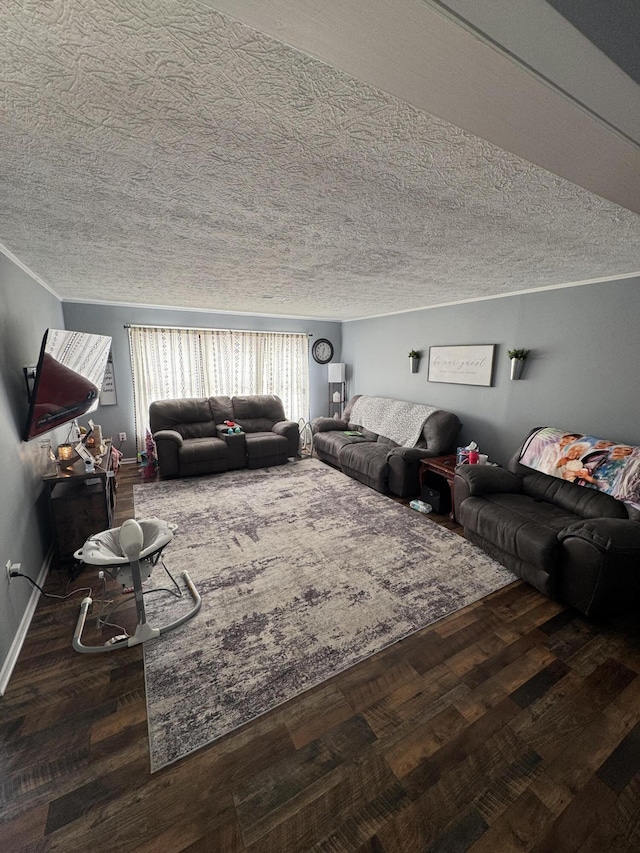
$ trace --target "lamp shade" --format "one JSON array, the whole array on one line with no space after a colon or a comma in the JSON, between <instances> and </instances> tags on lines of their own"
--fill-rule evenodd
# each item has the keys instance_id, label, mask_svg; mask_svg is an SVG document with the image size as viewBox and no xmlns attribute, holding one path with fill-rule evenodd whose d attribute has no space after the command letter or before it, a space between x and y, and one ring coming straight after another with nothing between
<instances>
[{"instance_id":1,"label":"lamp shade","mask_svg":"<svg viewBox=\"0 0 640 853\"><path fill-rule=\"evenodd\" d=\"M344 363L330 363L328 366L328 383L338 383L345 382L346 366Z\"/></svg>"}]
</instances>

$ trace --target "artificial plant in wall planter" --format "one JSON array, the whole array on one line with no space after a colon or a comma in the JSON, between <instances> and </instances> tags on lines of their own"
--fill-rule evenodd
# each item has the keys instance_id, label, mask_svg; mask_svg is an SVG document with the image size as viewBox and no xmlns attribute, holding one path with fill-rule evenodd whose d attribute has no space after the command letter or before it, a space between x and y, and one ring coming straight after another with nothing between
<instances>
[{"instance_id":1,"label":"artificial plant in wall planter","mask_svg":"<svg viewBox=\"0 0 640 853\"><path fill-rule=\"evenodd\" d=\"M419 361L421 354L420 352L412 349L409 353L410 365L410 373L418 373Z\"/></svg>"},{"instance_id":2,"label":"artificial plant in wall planter","mask_svg":"<svg viewBox=\"0 0 640 853\"><path fill-rule=\"evenodd\" d=\"M516 380L521 378L522 373L525 361L530 353L528 349L521 348L519 349L513 349L508 351L508 355L511 361L511 379Z\"/></svg>"}]
</instances>

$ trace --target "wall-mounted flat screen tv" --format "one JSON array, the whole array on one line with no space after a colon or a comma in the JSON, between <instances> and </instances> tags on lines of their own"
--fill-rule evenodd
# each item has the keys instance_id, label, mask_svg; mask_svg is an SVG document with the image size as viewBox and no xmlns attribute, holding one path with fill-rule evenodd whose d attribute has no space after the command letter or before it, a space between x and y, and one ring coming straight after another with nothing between
<instances>
[{"instance_id":1,"label":"wall-mounted flat screen tv","mask_svg":"<svg viewBox=\"0 0 640 853\"><path fill-rule=\"evenodd\" d=\"M97 408L112 339L106 336L66 330L48 329L43 338L30 399L29 412L24 434L24 441L32 439L91 412Z\"/></svg>"}]
</instances>

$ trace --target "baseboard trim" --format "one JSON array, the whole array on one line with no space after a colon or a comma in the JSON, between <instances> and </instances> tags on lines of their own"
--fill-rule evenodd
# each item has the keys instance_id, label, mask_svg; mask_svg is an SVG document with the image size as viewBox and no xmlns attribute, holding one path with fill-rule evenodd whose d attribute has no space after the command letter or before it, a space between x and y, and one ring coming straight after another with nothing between
<instances>
[{"instance_id":1,"label":"baseboard trim","mask_svg":"<svg viewBox=\"0 0 640 853\"><path fill-rule=\"evenodd\" d=\"M29 628L40 596L40 590L32 585L32 592L6 658L0 670L0 696L4 695L26 637ZM40 587L44 585L52 561L53 549L50 548L43 562L36 582Z\"/></svg>"}]
</instances>

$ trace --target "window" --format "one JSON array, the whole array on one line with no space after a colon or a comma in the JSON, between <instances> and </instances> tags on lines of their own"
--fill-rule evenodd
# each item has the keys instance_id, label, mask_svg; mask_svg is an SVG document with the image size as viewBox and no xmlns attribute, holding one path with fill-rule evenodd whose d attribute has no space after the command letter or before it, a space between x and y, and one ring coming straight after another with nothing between
<instances>
[{"instance_id":1,"label":"window","mask_svg":"<svg viewBox=\"0 0 640 853\"><path fill-rule=\"evenodd\" d=\"M282 399L286 415L292 421L309 420L309 402L308 335L299 333L261 332L226 330L207 330L132 326L128 328L132 367L136 437L138 448L144 448L149 406L153 400L223 395L274 394Z\"/></svg>"}]
</instances>

